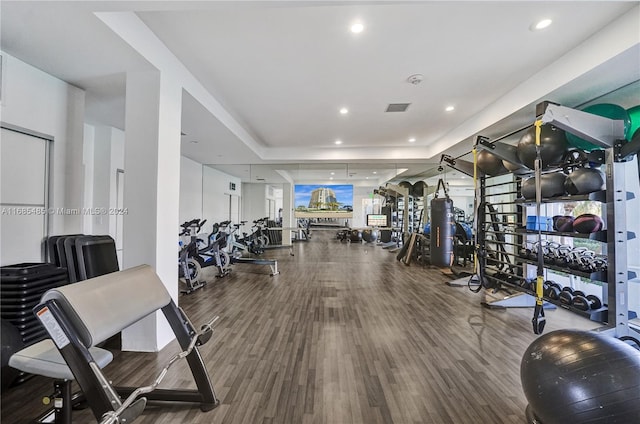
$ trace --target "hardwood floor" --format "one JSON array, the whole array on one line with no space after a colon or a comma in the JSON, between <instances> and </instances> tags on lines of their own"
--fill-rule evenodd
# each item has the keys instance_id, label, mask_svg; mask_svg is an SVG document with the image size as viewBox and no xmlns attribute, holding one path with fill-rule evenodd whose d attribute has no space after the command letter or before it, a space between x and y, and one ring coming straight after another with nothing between
<instances>
[{"instance_id":1,"label":"hardwood floor","mask_svg":"<svg viewBox=\"0 0 640 424\"><path fill-rule=\"evenodd\" d=\"M264 257L277 258L281 274L270 278L267 266L235 265L231 275L219 280L212 277L207 287L179 300L196 326L219 314L213 339L201 349L222 405L204 414L194 405L157 404L148 407L136 423L301 423L305 424L392 423L524 423L525 400L520 384L519 367L522 354L533 339L530 309L488 310L479 306L484 295L444 285L450 278L435 268L402 265L393 254L376 246L341 243L335 239L335 231L315 230L311 241L294 245L294 258L285 250L268 251ZM104 373L118 385L148 385L177 348L175 341L158 354L119 352ZM39 398L51 392L50 379L37 377L2 394L2 423L26 423L44 409ZM594 328L598 325L561 310L547 312L547 332L561 328ZM162 387L195 387L185 363L172 368ZM74 423L94 422L89 410L74 412Z\"/></svg>"}]
</instances>

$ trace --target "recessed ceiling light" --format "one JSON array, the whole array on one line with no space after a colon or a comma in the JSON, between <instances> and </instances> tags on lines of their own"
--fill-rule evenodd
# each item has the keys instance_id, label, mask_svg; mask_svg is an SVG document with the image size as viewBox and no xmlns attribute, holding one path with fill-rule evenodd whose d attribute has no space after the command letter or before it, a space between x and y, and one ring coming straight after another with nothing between
<instances>
[{"instance_id":1,"label":"recessed ceiling light","mask_svg":"<svg viewBox=\"0 0 640 424\"><path fill-rule=\"evenodd\" d=\"M408 142L413 143L417 140L416 139L412 137L413 138L409 138L408 141Z\"/></svg>"},{"instance_id":2,"label":"recessed ceiling light","mask_svg":"<svg viewBox=\"0 0 640 424\"><path fill-rule=\"evenodd\" d=\"M350 27L351 32L356 34L360 33L364 30L364 26L361 22L357 22L353 24L352 23L351 29Z\"/></svg>"},{"instance_id":3,"label":"recessed ceiling light","mask_svg":"<svg viewBox=\"0 0 640 424\"><path fill-rule=\"evenodd\" d=\"M376 174L377 174L377 171L374 171L371 173Z\"/></svg>"},{"instance_id":4,"label":"recessed ceiling light","mask_svg":"<svg viewBox=\"0 0 640 424\"><path fill-rule=\"evenodd\" d=\"M348 114L349 110L345 107L344 107L339 110L340 114L344 114L342 115Z\"/></svg>"},{"instance_id":5,"label":"recessed ceiling light","mask_svg":"<svg viewBox=\"0 0 640 424\"><path fill-rule=\"evenodd\" d=\"M335 178L331 177L330 176L330 180L333 180Z\"/></svg>"},{"instance_id":6,"label":"recessed ceiling light","mask_svg":"<svg viewBox=\"0 0 640 424\"><path fill-rule=\"evenodd\" d=\"M445 109L445 111L450 112L456 109L455 108L455 107L451 105L449 107L448 105Z\"/></svg>"},{"instance_id":7,"label":"recessed ceiling light","mask_svg":"<svg viewBox=\"0 0 640 424\"><path fill-rule=\"evenodd\" d=\"M539 21L538 22L531 25L530 28L533 31L540 30L544 29L548 27L552 24L552 20L547 18Z\"/></svg>"},{"instance_id":8,"label":"recessed ceiling light","mask_svg":"<svg viewBox=\"0 0 640 424\"><path fill-rule=\"evenodd\" d=\"M336 140L334 143L337 145L341 145L343 142L340 140Z\"/></svg>"},{"instance_id":9,"label":"recessed ceiling light","mask_svg":"<svg viewBox=\"0 0 640 424\"><path fill-rule=\"evenodd\" d=\"M331 172L330 175L333 175L331 176L335 175L335 172Z\"/></svg>"}]
</instances>

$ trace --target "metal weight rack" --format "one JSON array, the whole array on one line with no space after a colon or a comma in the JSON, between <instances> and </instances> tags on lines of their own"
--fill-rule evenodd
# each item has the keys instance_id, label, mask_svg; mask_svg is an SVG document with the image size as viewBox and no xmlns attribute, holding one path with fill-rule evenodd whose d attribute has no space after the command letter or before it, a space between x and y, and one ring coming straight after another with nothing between
<instances>
[{"instance_id":1,"label":"metal weight rack","mask_svg":"<svg viewBox=\"0 0 640 424\"><path fill-rule=\"evenodd\" d=\"M606 213L606 230L589 235L540 231L546 236L583 237L606 242L607 258L607 273L584 273L574 270L545 265L547 269L559 271L602 282L607 306L591 311L583 311L544 297L546 307L554 307L554 303L564 308L604 324L598 331L617 337L633 335L637 337L640 330L629 326L628 292L628 280L636 276L628 270L626 241L635 238L635 234L626 230L626 201L634 198L634 194L626 191L624 162L634 157L640 150L640 139L627 143L624 139L624 122L594 115L548 102L543 102L536 106L536 116L545 124L551 124L603 148L606 180L606 190L588 195L566 196L550 199L542 199L541 203L593 200L602 202ZM520 283L526 275L526 266L537 262L518 257L518 247L523 244L528 234L538 234L537 230L526 230L524 223L527 205L536 202L517 199L521 180L519 176L508 174L497 183L498 178L478 173L479 186L476 193L478 210L476 227L479 281L486 288L506 286L519 294L485 305L491 307L531 307L535 305L534 290ZM477 149L485 149L497 156L514 164L518 163L515 146L479 136L476 143ZM472 162L443 155L442 161L451 167L472 176L474 167Z\"/></svg>"}]
</instances>

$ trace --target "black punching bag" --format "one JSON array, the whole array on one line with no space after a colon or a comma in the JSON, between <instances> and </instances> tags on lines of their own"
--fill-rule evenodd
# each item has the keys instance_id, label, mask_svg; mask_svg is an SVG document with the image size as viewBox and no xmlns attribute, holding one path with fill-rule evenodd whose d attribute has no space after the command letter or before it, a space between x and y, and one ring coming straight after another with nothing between
<instances>
[{"instance_id":1,"label":"black punching bag","mask_svg":"<svg viewBox=\"0 0 640 424\"><path fill-rule=\"evenodd\" d=\"M432 265L442 267L450 267L453 262L453 240L455 232L455 226L452 200L449 198L447 190L442 179L440 179L435 193L435 198L431 200L430 206L431 210L430 250L430 260ZM445 197L439 199L438 194L441 184L444 189Z\"/></svg>"}]
</instances>

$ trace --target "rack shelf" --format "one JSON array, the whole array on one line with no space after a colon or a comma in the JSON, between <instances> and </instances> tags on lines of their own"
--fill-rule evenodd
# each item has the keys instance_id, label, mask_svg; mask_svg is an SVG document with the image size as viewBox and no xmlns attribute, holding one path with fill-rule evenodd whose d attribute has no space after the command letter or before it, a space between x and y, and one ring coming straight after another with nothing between
<instances>
[{"instance_id":1,"label":"rack shelf","mask_svg":"<svg viewBox=\"0 0 640 424\"><path fill-rule=\"evenodd\" d=\"M594 321L607 324L608 310L607 306L604 306L598 309L585 311L576 308L570 305L564 304L557 300L551 299L544 295L543 299L545 301L562 308ZM527 294L535 297L535 293L528 289L506 281L501 280L490 275L486 275L486 278L494 279L495 280L515 291Z\"/></svg>"},{"instance_id":2,"label":"rack shelf","mask_svg":"<svg viewBox=\"0 0 640 424\"><path fill-rule=\"evenodd\" d=\"M598 241L603 242L607 242L607 231L605 230L600 231L588 234L569 232L543 231L539 232L543 235L552 236L567 237L589 239ZM515 227L515 233L523 234L538 235L538 230L529 230L524 227Z\"/></svg>"},{"instance_id":3,"label":"rack shelf","mask_svg":"<svg viewBox=\"0 0 640 424\"><path fill-rule=\"evenodd\" d=\"M603 190L584 195L561 196L550 198L545 198L541 199L541 203L555 203L566 202L589 201L597 201L602 203L606 202L606 191ZM535 205L536 202L535 199L516 199L515 203L519 204L530 205ZM633 196L633 193L627 193L630 194Z\"/></svg>"},{"instance_id":4,"label":"rack shelf","mask_svg":"<svg viewBox=\"0 0 640 424\"><path fill-rule=\"evenodd\" d=\"M607 282L607 273L602 271L592 273L584 272L570 268L566 268L545 263L544 268L573 275L592 280L599 281L605 283ZM525 263L533 265L537 265L537 261L532 260L520 257L516 258L520 263Z\"/></svg>"}]
</instances>

